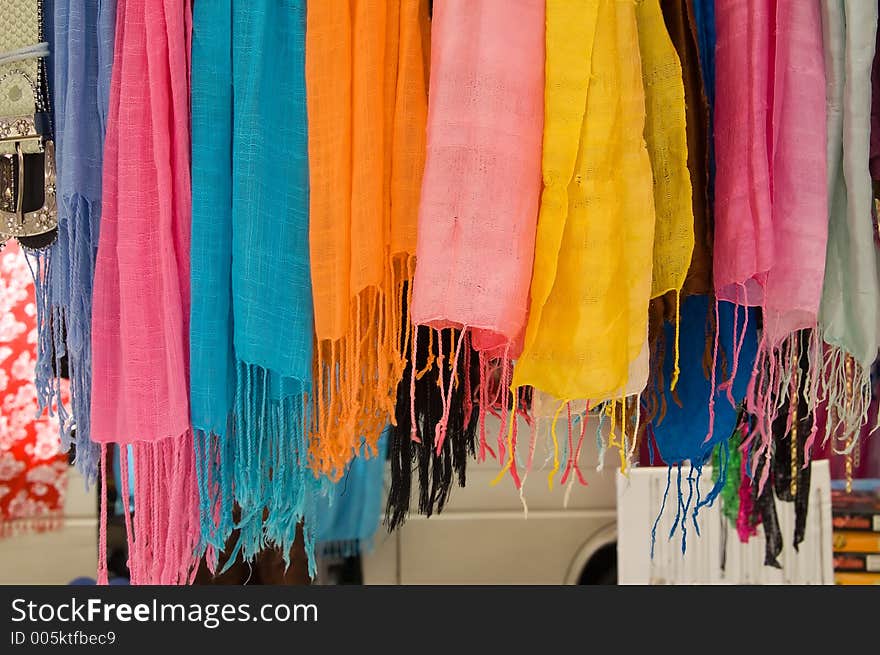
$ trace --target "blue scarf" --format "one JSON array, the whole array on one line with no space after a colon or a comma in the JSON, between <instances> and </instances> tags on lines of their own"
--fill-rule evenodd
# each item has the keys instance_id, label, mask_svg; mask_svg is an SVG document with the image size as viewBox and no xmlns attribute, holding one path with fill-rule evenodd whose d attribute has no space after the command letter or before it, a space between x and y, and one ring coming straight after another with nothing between
<instances>
[{"instance_id":1,"label":"blue scarf","mask_svg":"<svg viewBox=\"0 0 880 655\"><path fill-rule=\"evenodd\" d=\"M308 467L309 400L312 384L313 318L308 239L309 188L305 83L305 0L214 0L195 3L193 24L192 117L193 160L191 361L191 415L195 437L200 497L202 536L212 562L236 528L240 532L229 562L240 552L248 560L269 544L289 554L299 525L317 498L317 482ZM305 521L305 544L313 568L314 525Z\"/></svg>"},{"instance_id":2,"label":"blue scarf","mask_svg":"<svg viewBox=\"0 0 880 655\"><path fill-rule=\"evenodd\" d=\"M714 106L715 96L715 54L716 36L714 0L687 0L693 3L693 10L697 31L697 39L701 62L701 69L705 91L710 107Z\"/></svg>"},{"instance_id":3,"label":"blue scarf","mask_svg":"<svg viewBox=\"0 0 880 655\"><path fill-rule=\"evenodd\" d=\"M708 186L709 206L714 207L714 192L716 167L714 155L714 129L713 124L715 97L715 57L716 37L715 14L714 0L687 0L692 2L697 34L697 39L700 58L700 67L703 80L704 91L709 107L709 173Z\"/></svg>"},{"instance_id":4,"label":"blue scarf","mask_svg":"<svg viewBox=\"0 0 880 655\"><path fill-rule=\"evenodd\" d=\"M390 426L383 431L377 445L378 453L369 459L363 456L354 457L340 481L332 486L327 496L321 498L316 515L317 523L317 538L321 552L326 555L350 557L370 550L382 515L383 484L389 435L391 430Z\"/></svg>"},{"instance_id":5,"label":"blue scarf","mask_svg":"<svg viewBox=\"0 0 880 655\"><path fill-rule=\"evenodd\" d=\"M48 250L36 254L38 265L36 272L39 341L36 381L41 408L58 409L62 448L67 449L75 438L76 464L88 483L97 480L99 448L90 438L91 346L91 300L101 212L103 146L108 106L115 31L116 0L73 0L46 4L46 35L52 46L50 61L53 102L57 169L58 239ZM65 355L70 379L71 409L69 413L61 403L60 373Z\"/></svg>"},{"instance_id":6,"label":"blue scarf","mask_svg":"<svg viewBox=\"0 0 880 655\"><path fill-rule=\"evenodd\" d=\"M686 297L681 306L680 345L680 375L675 392L666 387L661 394L665 402L665 416L650 427L662 459L669 467L668 485L671 481L672 467L677 468L678 506L674 531L680 525L682 529L682 550L686 547L687 515L690 509L695 526L699 509L714 502L726 480L726 470L720 471L715 485L705 499L700 497L699 478L716 445L723 444L722 467L726 466L728 451L723 450L734 431L738 411L729 401L725 382L730 378L734 356L734 318L738 319L737 336L745 330L735 379L729 394L739 403L745 395L757 353L757 311L749 308L734 309L733 304L722 302L718 304L718 353L714 402L709 403L712 396L711 363L706 352L706 341L714 338L714 310L707 295ZM667 322L663 327L666 351L674 347L675 327ZM664 360L664 376L666 380L672 379L673 359L667 356ZM687 491L683 488L682 465L689 461L690 472L685 479ZM664 511L669 490L668 486L660 513ZM745 312L749 322L745 327Z\"/></svg>"}]
</instances>

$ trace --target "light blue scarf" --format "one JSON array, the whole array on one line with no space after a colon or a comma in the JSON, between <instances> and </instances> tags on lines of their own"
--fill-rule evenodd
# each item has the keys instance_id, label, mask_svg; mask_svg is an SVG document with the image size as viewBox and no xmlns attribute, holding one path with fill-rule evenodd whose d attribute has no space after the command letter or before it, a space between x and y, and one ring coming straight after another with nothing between
<instances>
[{"instance_id":1,"label":"light blue scarf","mask_svg":"<svg viewBox=\"0 0 880 655\"><path fill-rule=\"evenodd\" d=\"M239 549L247 560L270 544L289 554L299 522L312 513L318 484L308 467L309 395L312 387L313 317L308 244L309 185L305 83L305 0L215 0L194 3L192 116L193 162L191 365L191 413L196 445L201 507L202 536L210 556L223 549L233 529L241 530L230 563ZM305 544L313 566L314 521L305 521ZM232 515L235 505L241 512L237 521Z\"/></svg>"},{"instance_id":2,"label":"light blue scarf","mask_svg":"<svg viewBox=\"0 0 880 655\"><path fill-rule=\"evenodd\" d=\"M318 523L317 536L320 551L325 555L351 557L370 550L382 515L383 484L390 426L382 434L377 444L378 455L368 458L360 456L353 459L340 481L331 487L329 494L319 502L316 517Z\"/></svg>"},{"instance_id":3,"label":"light blue scarf","mask_svg":"<svg viewBox=\"0 0 880 655\"><path fill-rule=\"evenodd\" d=\"M47 36L52 43L51 60L57 167L58 239L51 248L38 254L37 294L39 341L36 375L38 394L42 408L57 407L63 448L68 449L73 436L76 442L76 465L89 483L95 481L100 450L90 439L91 340L91 312L92 290L101 212L103 146L108 105L115 30L116 0L69 0L46 4ZM64 355L68 360L71 400L70 414L61 404L61 387L57 373Z\"/></svg>"}]
</instances>

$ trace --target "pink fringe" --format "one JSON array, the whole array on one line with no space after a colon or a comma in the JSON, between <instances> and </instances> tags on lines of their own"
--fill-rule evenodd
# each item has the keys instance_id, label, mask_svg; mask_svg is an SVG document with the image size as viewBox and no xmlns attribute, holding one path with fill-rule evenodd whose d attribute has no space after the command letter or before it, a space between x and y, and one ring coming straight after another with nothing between
<instances>
[{"instance_id":1,"label":"pink fringe","mask_svg":"<svg viewBox=\"0 0 880 655\"><path fill-rule=\"evenodd\" d=\"M188 432L180 437L164 439L154 443L137 443L133 444L135 468L134 516L132 521L128 505L128 457L125 445L121 446L121 480L126 531L129 548L129 566L132 584L184 585L192 583L198 568L200 539L198 495L192 435ZM105 491L101 505L102 542L99 557L99 583L106 580L106 531L107 509ZM106 480L107 459L102 458L102 480Z\"/></svg>"}]
</instances>

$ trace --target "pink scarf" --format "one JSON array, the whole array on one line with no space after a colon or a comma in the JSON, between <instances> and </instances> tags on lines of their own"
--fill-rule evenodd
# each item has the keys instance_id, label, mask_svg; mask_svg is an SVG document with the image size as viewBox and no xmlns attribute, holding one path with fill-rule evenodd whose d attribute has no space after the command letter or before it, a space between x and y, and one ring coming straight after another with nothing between
<instances>
[{"instance_id":1,"label":"pink scarf","mask_svg":"<svg viewBox=\"0 0 880 655\"><path fill-rule=\"evenodd\" d=\"M799 370L797 330L814 329L811 354L817 365L820 352L815 330L823 284L828 225L828 192L826 170L825 75L819 0L717 0L716 5L717 34L715 136L717 171L715 211L714 281L717 298L742 305L762 306L764 319L761 347L748 394L749 409L760 421L754 434L762 437L754 462L768 452L771 422L793 386L792 374ZM815 394L815 383L807 387Z\"/></svg>"},{"instance_id":2,"label":"pink scarf","mask_svg":"<svg viewBox=\"0 0 880 655\"><path fill-rule=\"evenodd\" d=\"M508 388L512 371L511 361L519 352L526 321L540 191L544 88L544 1L458 0L435 4L433 13L430 87L427 126L427 157L419 209L417 261L412 302L412 324L463 330L450 356L457 367L466 331L475 350L480 351L481 380L488 380L488 361L500 358L502 389ZM436 431L436 446L442 445L452 390L446 398L444 416ZM484 403L479 407L483 416L487 408Z\"/></svg>"},{"instance_id":3,"label":"pink scarf","mask_svg":"<svg viewBox=\"0 0 880 655\"><path fill-rule=\"evenodd\" d=\"M92 343L93 347L92 437L106 451L106 443L135 444L135 523L125 516L129 533L132 580L137 583L183 584L194 572L199 534L197 495L188 402L188 337L189 307L190 175L189 90L191 11L189 0L119 0L103 182L104 204L94 286ZM98 576L106 578L106 562L101 562ZM102 475L106 477L106 460L103 456ZM106 507L102 505L102 522L106 520ZM123 456L122 471L129 469Z\"/></svg>"}]
</instances>

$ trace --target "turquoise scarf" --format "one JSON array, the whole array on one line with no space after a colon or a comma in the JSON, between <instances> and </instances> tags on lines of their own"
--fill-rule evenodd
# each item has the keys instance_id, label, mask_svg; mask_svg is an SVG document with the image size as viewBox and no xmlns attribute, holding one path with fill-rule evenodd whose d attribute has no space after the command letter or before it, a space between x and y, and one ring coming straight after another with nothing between
<instances>
[{"instance_id":1,"label":"turquoise scarf","mask_svg":"<svg viewBox=\"0 0 880 655\"><path fill-rule=\"evenodd\" d=\"M307 465L313 327L308 238L309 191L305 81L305 0L214 0L195 4L193 35L193 215L192 222L191 407L199 477L202 535L212 562L236 529L240 532L230 563L239 551L248 560L269 544L289 554L298 529L315 501L317 483ZM314 527L305 521L305 541L313 570Z\"/></svg>"}]
</instances>

